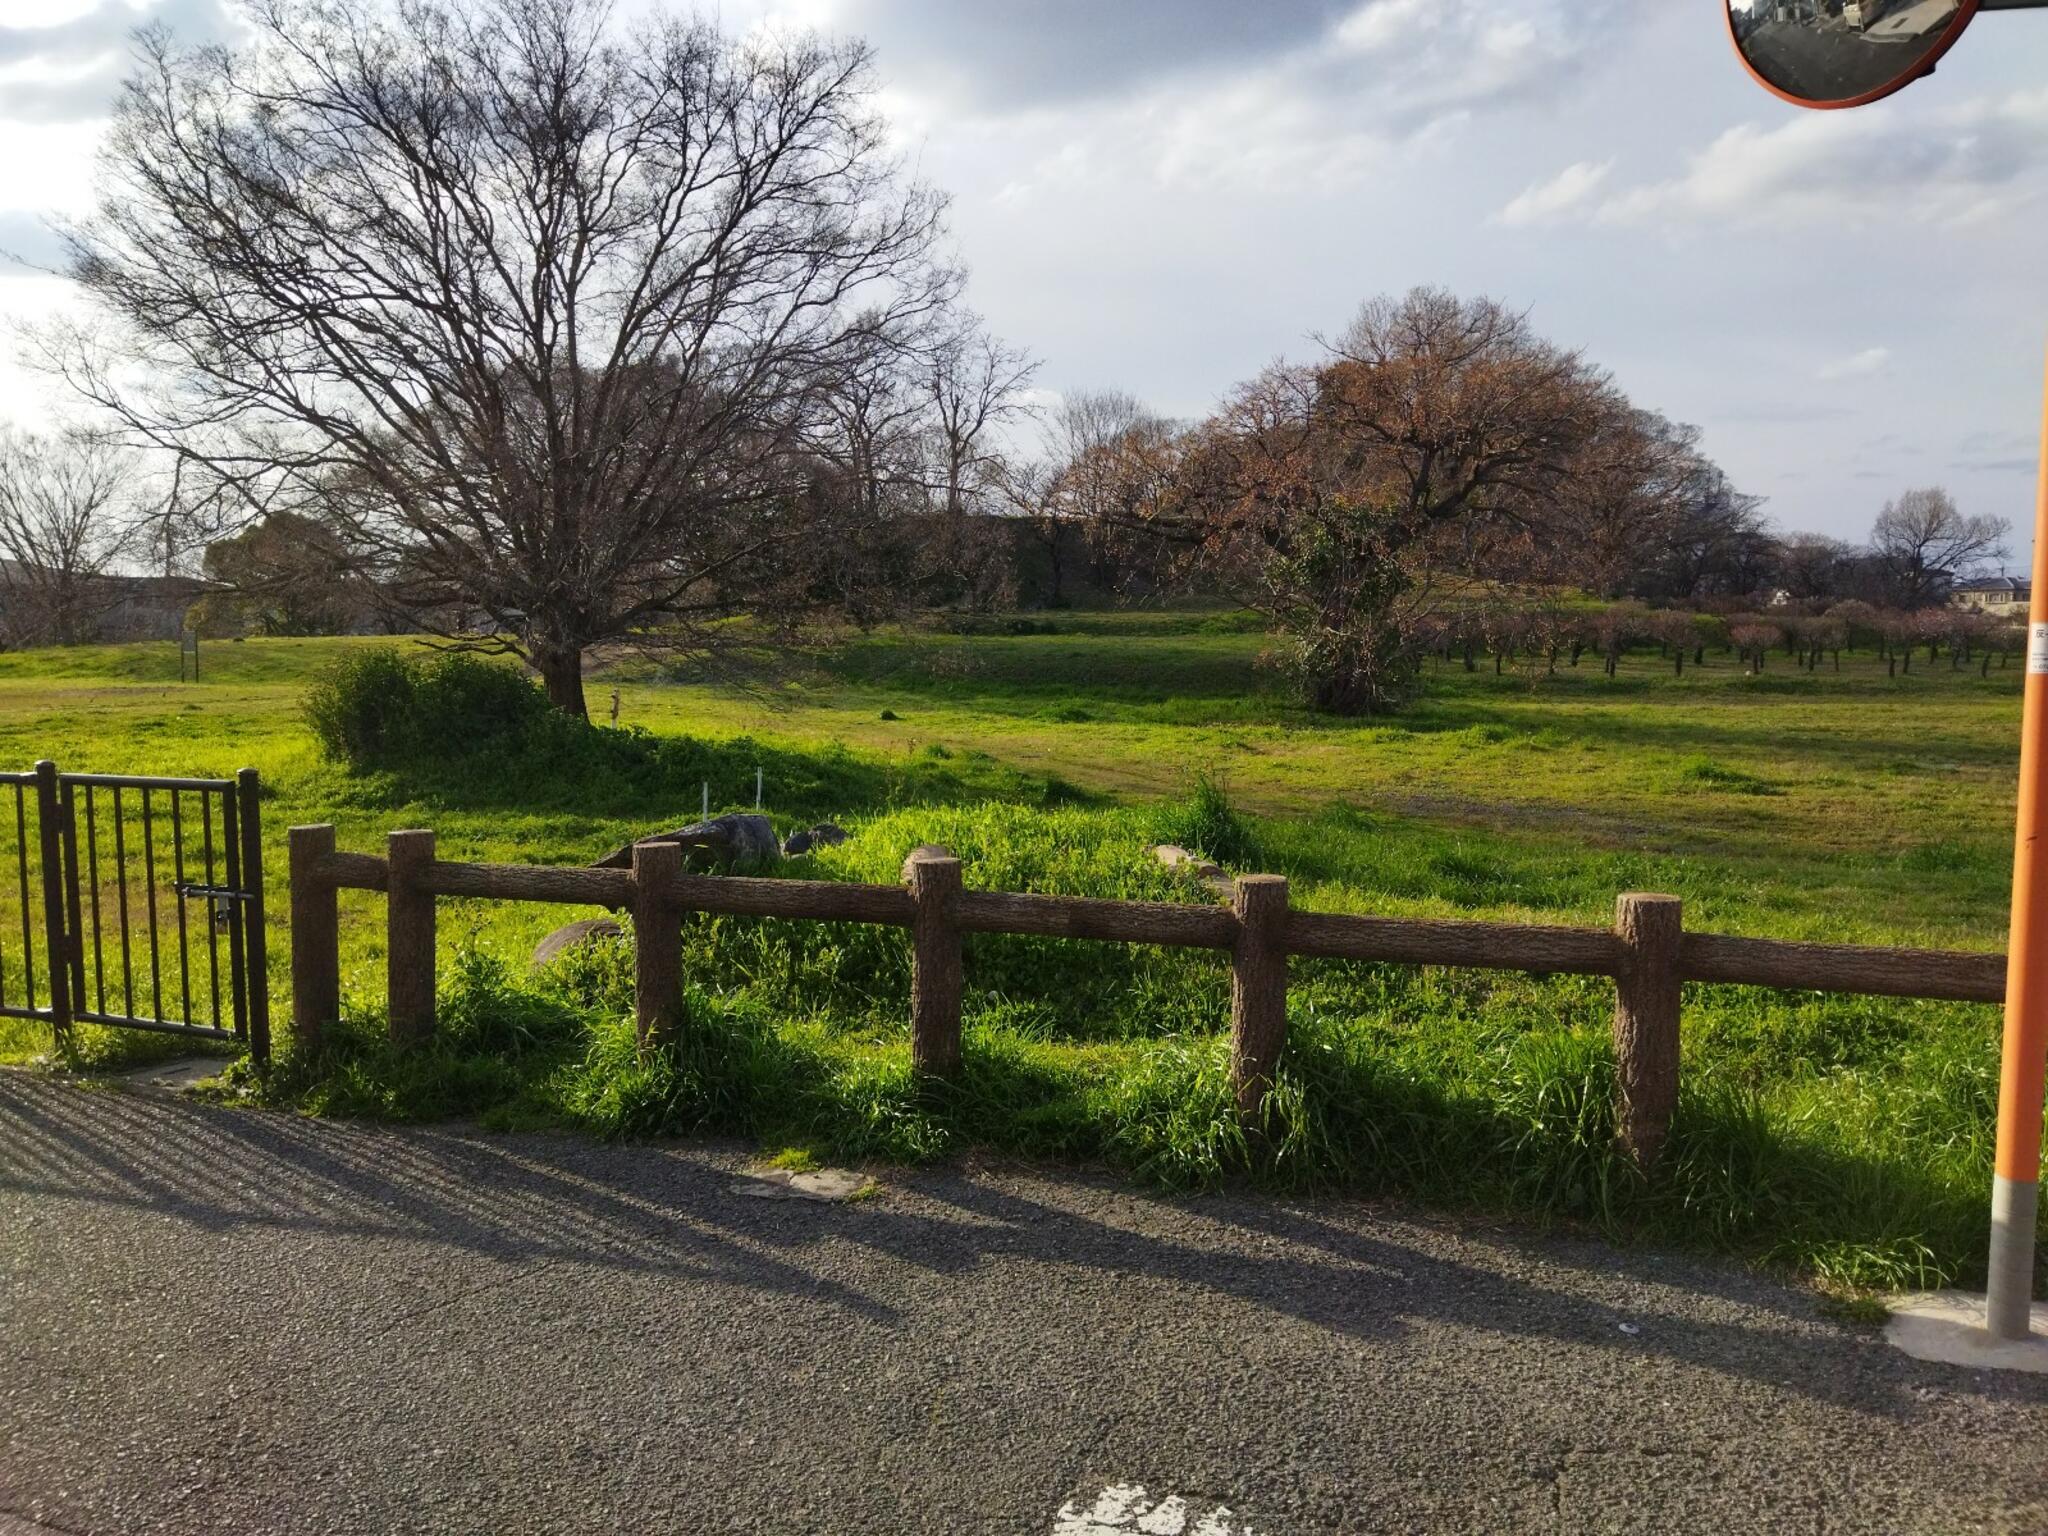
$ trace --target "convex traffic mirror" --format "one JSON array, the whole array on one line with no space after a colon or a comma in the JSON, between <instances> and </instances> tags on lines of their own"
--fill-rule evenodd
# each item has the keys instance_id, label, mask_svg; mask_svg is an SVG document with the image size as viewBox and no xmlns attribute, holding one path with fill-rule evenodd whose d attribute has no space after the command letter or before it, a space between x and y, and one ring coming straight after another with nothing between
<instances>
[{"instance_id":1,"label":"convex traffic mirror","mask_svg":"<svg viewBox=\"0 0 2048 1536\"><path fill-rule=\"evenodd\" d=\"M1983 6L1981 0L1726 0L1729 26L1736 48L1753 75L1772 92L1800 105L1819 108L1856 107L1885 97L1930 71Z\"/></svg>"}]
</instances>

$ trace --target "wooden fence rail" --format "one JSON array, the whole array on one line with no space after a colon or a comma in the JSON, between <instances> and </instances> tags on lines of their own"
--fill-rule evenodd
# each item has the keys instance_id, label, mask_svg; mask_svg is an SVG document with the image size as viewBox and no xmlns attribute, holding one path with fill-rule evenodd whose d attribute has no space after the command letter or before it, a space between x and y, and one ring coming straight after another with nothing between
<instances>
[{"instance_id":1,"label":"wooden fence rail","mask_svg":"<svg viewBox=\"0 0 2048 1536\"><path fill-rule=\"evenodd\" d=\"M1213 949L1231 955L1232 1086L1243 1114L1257 1115L1285 1046L1289 956L1609 976L1615 980L1616 1113L1618 1142L1639 1167L1650 1167L1666 1140L1678 1095L1681 986L1691 981L1996 1004L2004 997L2005 958L1997 954L1796 943L1685 932L1678 898L1639 892L1619 895L1614 929L1325 914L1293 909L1284 877L1252 875L1235 881L1230 907L969 890L949 849L920 847L905 862L902 886L685 874L675 844L640 843L628 870L464 863L436 860L432 831L391 832L385 857L337 851L331 825L290 829L294 1023L302 1045L317 1049L325 1028L339 1017L338 890L357 889L388 893L388 1014L395 1040L422 1040L434 1031L436 899L464 897L594 906L633 912L636 931L636 1015L643 1050L671 1037L681 986L681 918L691 912L899 926L909 930L913 960L911 1036L915 1070L942 1079L961 1068L962 935L995 933Z\"/></svg>"}]
</instances>

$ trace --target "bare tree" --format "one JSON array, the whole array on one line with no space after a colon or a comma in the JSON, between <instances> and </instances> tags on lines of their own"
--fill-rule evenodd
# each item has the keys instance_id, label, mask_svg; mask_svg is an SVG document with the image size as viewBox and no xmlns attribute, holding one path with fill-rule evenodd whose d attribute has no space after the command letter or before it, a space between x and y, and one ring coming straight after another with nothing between
<instances>
[{"instance_id":1,"label":"bare tree","mask_svg":"<svg viewBox=\"0 0 2048 1536\"><path fill-rule=\"evenodd\" d=\"M937 505L955 525L967 512L987 510L1000 476L1001 460L992 440L992 432L1026 412L1025 393L1039 368L1035 359L991 336L971 315L936 339L926 352L923 384L931 410L935 468L933 491Z\"/></svg>"},{"instance_id":2,"label":"bare tree","mask_svg":"<svg viewBox=\"0 0 2048 1536\"><path fill-rule=\"evenodd\" d=\"M1613 598L1641 590L1657 559L1682 536L1685 518L1710 467L1698 451L1699 431L1646 410L1625 406L1606 412L1553 492L1545 515L1513 524L1502 546L1488 551L1479 573L1514 580L1539 580L1576 586L1602 597Z\"/></svg>"},{"instance_id":3,"label":"bare tree","mask_svg":"<svg viewBox=\"0 0 2048 1536\"><path fill-rule=\"evenodd\" d=\"M1721 469L1703 458L1697 458L1684 479L1672 515L1663 526L1661 539L1645 546L1645 566L1633 583L1640 596L1688 601L1753 593L1767 575L1776 547L1761 513L1761 499L1739 492Z\"/></svg>"},{"instance_id":4,"label":"bare tree","mask_svg":"<svg viewBox=\"0 0 2048 1536\"><path fill-rule=\"evenodd\" d=\"M1926 487L1907 491L1885 505L1873 527L1871 541L1881 569L1890 602L1908 611L1945 601L1954 582L1975 566L2007 556L2005 540L2011 529L2008 521L1991 515L1964 516L1944 488Z\"/></svg>"},{"instance_id":5,"label":"bare tree","mask_svg":"<svg viewBox=\"0 0 2048 1536\"><path fill-rule=\"evenodd\" d=\"M1802 533L1791 535L1779 541L1776 564L1776 581L1789 598L1799 601L1840 596L1843 571L1855 554L1854 548L1844 541L1820 534Z\"/></svg>"},{"instance_id":6,"label":"bare tree","mask_svg":"<svg viewBox=\"0 0 2048 1536\"><path fill-rule=\"evenodd\" d=\"M370 491L325 514L352 550L420 619L526 657L558 706L582 714L584 652L604 642L716 650L737 613L757 618L752 642L833 602L876 510L831 467L848 382L912 355L898 340L930 325L955 295L958 277L936 258L944 201L906 178L886 146L865 46L804 35L731 40L701 21L614 25L602 0L477 0L385 6L374 0L249 0L254 41L239 51L180 49L164 34L147 34L103 153L98 214L69 232L74 274L114 324L105 335L49 337L51 359L134 434L201 464L251 508L311 502L342 472ZM811 579L829 556L843 574Z\"/></svg>"},{"instance_id":7,"label":"bare tree","mask_svg":"<svg viewBox=\"0 0 2048 1536\"><path fill-rule=\"evenodd\" d=\"M1122 591L1132 562L1148 550L1158 531L1155 515L1174 475L1182 440L1181 429L1123 391L1070 391L1046 417L1036 458L1022 464L1012 475L1012 509L1025 515L1052 563L1049 598L1061 600L1066 559L1084 551L1092 563L1095 585L1103 591Z\"/></svg>"},{"instance_id":8,"label":"bare tree","mask_svg":"<svg viewBox=\"0 0 2048 1536\"><path fill-rule=\"evenodd\" d=\"M98 621L117 596L106 578L131 541L128 499L137 473L132 457L102 436L74 429L47 436L0 428L0 634L11 647L41 643L77 644L94 638Z\"/></svg>"}]
</instances>

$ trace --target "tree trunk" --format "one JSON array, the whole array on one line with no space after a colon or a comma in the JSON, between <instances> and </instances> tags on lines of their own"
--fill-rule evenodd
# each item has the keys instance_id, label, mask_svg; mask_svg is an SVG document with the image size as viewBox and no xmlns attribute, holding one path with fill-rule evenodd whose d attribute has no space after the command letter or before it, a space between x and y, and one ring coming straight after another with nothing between
<instances>
[{"instance_id":1,"label":"tree trunk","mask_svg":"<svg viewBox=\"0 0 2048 1536\"><path fill-rule=\"evenodd\" d=\"M581 646L565 646L540 650L535 656L535 663L541 673L548 698L555 707L580 719L587 720L588 714L584 688Z\"/></svg>"}]
</instances>

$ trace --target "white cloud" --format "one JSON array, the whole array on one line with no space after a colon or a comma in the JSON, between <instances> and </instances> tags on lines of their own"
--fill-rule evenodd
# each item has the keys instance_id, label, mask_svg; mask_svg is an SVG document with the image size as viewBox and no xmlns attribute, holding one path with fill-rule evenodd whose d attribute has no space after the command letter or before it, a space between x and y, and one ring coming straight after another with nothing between
<instances>
[{"instance_id":1,"label":"white cloud","mask_svg":"<svg viewBox=\"0 0 2048 1536\"><path fill-rule=\"evenodd\" d=\"M1549 180L1532 184L1499 211L1497 221L1510 226L1525 226L1550 221L1581 210L1592 200L1613 169L1614 160L1596 163L1586 161L1576 162Z\"/></svg>"},{"instance_id":2,"label":"white cloud","mask_svg":"<svg viewBox=\"0 0 2048 1536\"><path fill-rule=\"evenodd\" d=\"M1891 358L1891 349L1884 347L1873 347L1826 363L1816 370L1816 379L1828 382L1871 376L1883 371Z\"/></svg>"},{"instance_id":3,"label":"white cloud","mask_svg":"<svg viewBox=\"0 0 2048 1536\"><path fill-rule=\"evenodd\" d=\"M1970 100L1933 109L1806 114L1770 129L1751 122L1727 130L1690 157L1683 174L1623 191L1601 203L1592 215L1605 224L1672 228L1690 224L1783 226L1895 224L1901 220L1947 227L1978 225L1997 219L2039 194L2048 174L2048 91Z\"/></svg>"},{"instance_id":4,"label":"white cloud","mask_svg":"<svg viewBox=\"0 0 2048 1536\"><path fill-rule=\"evenodd\" d=\"M1395 46L1413 37L1416 31L1433 26L1441 20L1442 12L1435 0L1369 0L1345 18L1332 33L1334 42L1347 52L1366 54Z\"/></svg>"},{"instance_id":5,"label":"white cloud","mask_svg":"<svg viewBox=\"0 0 2048 1536\"><path fill-rule=\"evenodd\" d=\"M1181 74L1097 103L985 110L970 101L937 98L922 105L948 131L1027 137L1059 146L1037 154L1030 174L1006 181L1000 194L1011 201L1144 167L1156 185L1179 188L1332 191L1442 144L1481 116L1504 115L1562 91L1593 54L1585 45L1604 14L1597 5L1563 5L1557 0L1368 0L1311 41L1269 56L1248 58L1197 83Z\"/></svg>"}]
</instances>

